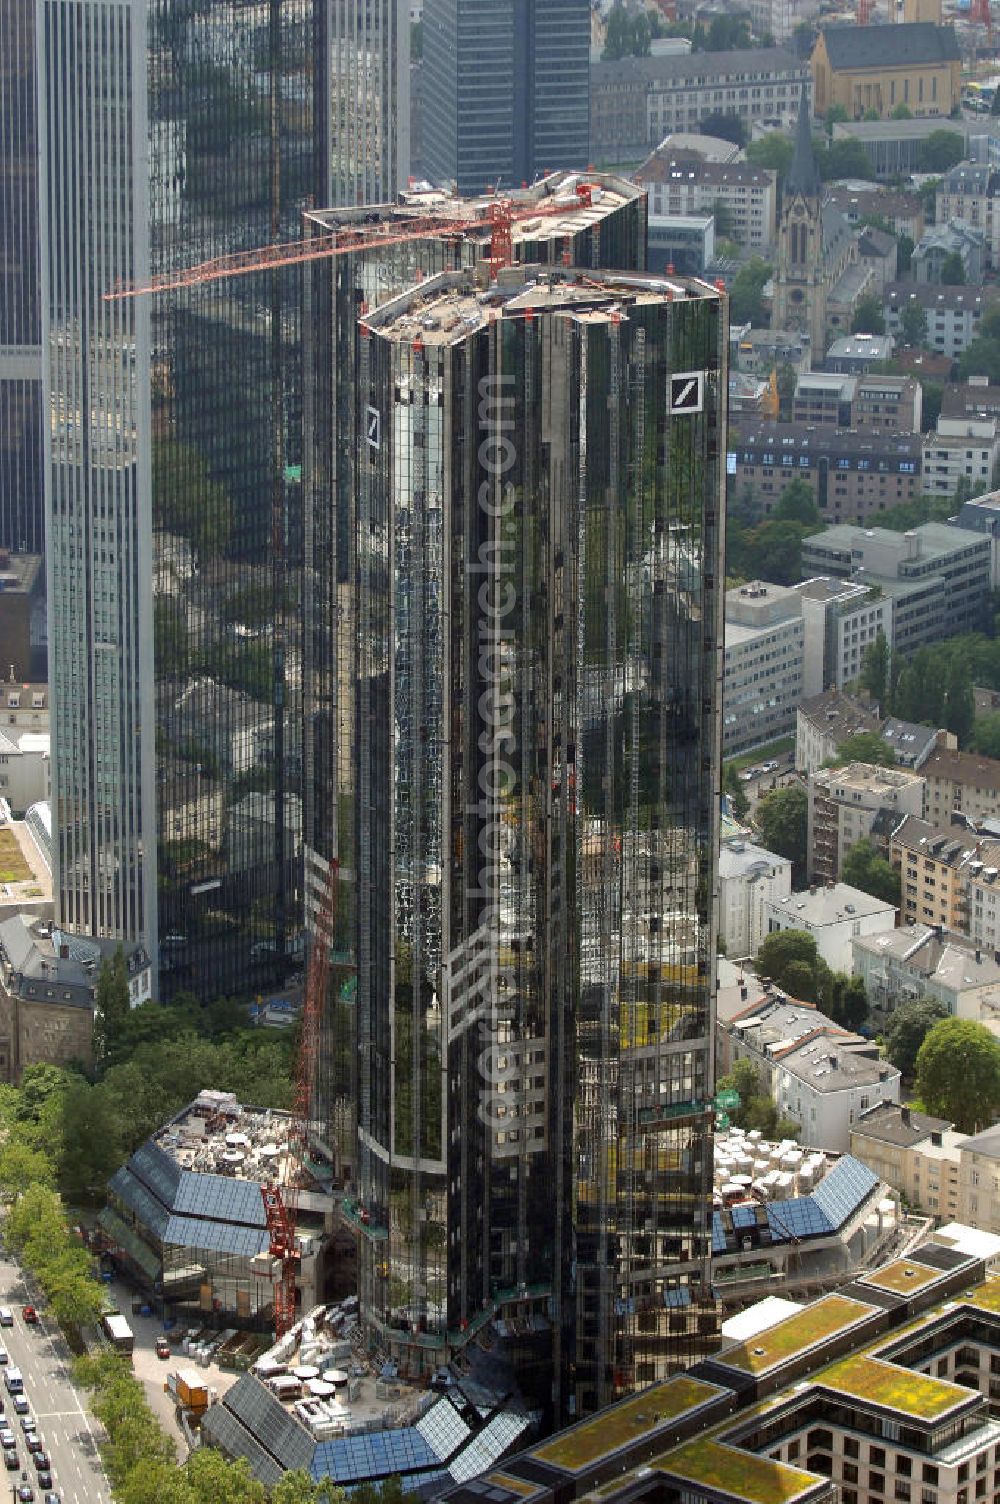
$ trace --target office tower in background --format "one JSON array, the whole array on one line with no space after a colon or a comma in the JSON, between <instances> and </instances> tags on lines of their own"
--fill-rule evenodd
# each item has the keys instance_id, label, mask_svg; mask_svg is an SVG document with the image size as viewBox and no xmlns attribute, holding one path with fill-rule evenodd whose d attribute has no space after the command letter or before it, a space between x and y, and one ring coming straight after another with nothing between
<instances>
[{"instance_id":1,"label":"office tower in background","mask_svg":"<svg viewBox=\"0 0 1000 1504\"><path fill-rule=\"evenodd\" d=\"M714 1343L719 1311L710 1285L714 893L717 823L727 328L723 300L706 287L625 274L513 266L492 287L476 268L440 273L368 313L358 344L352 533L340 613L356 634L356 664L333 676L336 726L349 746L339 797L355 803L356 975L354 1050L359 1114L352 1214L359 1230L359 1293L370 1338L412 1372L432 1370L497 1318L522 1386L555 1419L593 1409L682 1365Z\"/></svg>"},{"instance_id":2,"label":"office tower in background","mask_svg":"<svg viewBox=\"0 0 1000 1504\"><path fill-rule=\"evenodd\" d=\"M38 163L35 97L35 0L5 0L0 9L0 548L40 555L43 547L42 382L37 215Z\"/></svg>"},{"instance_id":3,"label":"office tower in background","mask_svg":"<svg viewBox=\"0 0 1000 1504\"><path fill-rule=\"evenodd\" d=\"M396 0L375 11L316 0L273 0L262 6L219 0L192 9L167 0L119 5L100 0L41 0L38 66L46 445L56 909L63 928L108 942L143 943L159 960L161 993L187 986L209 997L266 982L294 963L301 908L301 488L300 269L291 267L113 302L103 296L120 282L139 284L213 257L298 236L307 199L387 197L406 176L405 135L394 141L398 104L371 94L406 76L408 21Z\"/></svg>"},{"instance_id":4,"label":"office tower in background","mask_svg":"<svg viewBox=\"0 0 1000 1504\"><path fill-rule=\"evenodd\" d=\"M582 168L589 162L589 115L590 7L582 0L425 0L423 14L423 159L428 177L436 184L454 184L460 193L473 194L499 183L506 191L556 168Z\"/></svg>"}]
</instances>

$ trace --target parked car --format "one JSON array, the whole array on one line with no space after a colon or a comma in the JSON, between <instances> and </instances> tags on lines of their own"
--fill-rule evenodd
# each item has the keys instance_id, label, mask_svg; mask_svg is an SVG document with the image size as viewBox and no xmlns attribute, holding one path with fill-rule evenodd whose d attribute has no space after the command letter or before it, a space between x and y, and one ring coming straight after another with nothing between
<instances>
[{"instance_id":1,"label":"parked car","mask_svg":"<svg viewBox=\"0 0 1000 1504\"><path fill-rule=\"evenodd\" d=\"M26 1482L22 1482L18 1487L16 1496L19 1504L33 1504L35 1496L32 1486Z\"/></svg>"},{"instance_id":2,"label":"parked car","mask_svg":"<svg viewBox=\"0 0 1000 1504\"><path fill-rule=\"evenodd\" d=\"M53 1481L50 1470L40 1470L37 1475L37 1481L39 1486L47 1490L51 1488Z\"/></svg>"},{"instance_id":3,"label":"parked car","mask_svg":"<svg viewBox=\"0 0 1000 1504\"><path fill-rule=\"evenodd\" d=\"M4 1425L0 1430L0 1447L7 1449L16 1446L16 1438L14 1433L8 1426Z\"/></svg>"},{"instance_id":4,"label":"parked car","mask_svg":"<svg viewBox=\"0 0 1000 1504\"><path fill-rule=\"evenodd\" d=\"M44 1451L44 1445L35 1430L26 1433L25 1443L29 1452L33 1455Z\"/></svg>"},{"instance_id":5,"label":"parked car","mask_svg":"<svg viewBox=\"0 0 1000 1504\"><path fill-rule=\"evenodd\" d=\"M33 1460L37 1472L48 1472L51 1466L49 1457L45 1450L41 1448L33 1453Z\"/></svg>"},{"instance_id":6,"label":"parked car","mask_svg":"<svg viewBox=\"0 0 1000 1504\"><path fill-rule=\"evenodd\" d=\"M8 1471L18 1470L19 1465L19 1460L17 1451L15 1447L4 1447L3 1452L5 1465Z\"/></svg>"},{"instance_id":7,"label":"parked car","mask_svg":"<svg viewBox=\"0 0 1000 1504\"><path fill-rule=\"evenodd\" d=\"M14 1323L14 1318L12 1309L5 1306L0 1306L0 1327L12 1327Z\"/></svg>"},{"instance_id":8,"label":"parked car","mask_svg":"<svg viewBox=\"0 0 1000 1504\"><path fill-rule=\"evenodd\" d=\"M25 1304L22 1309L22 1315L25 1322L30 1325L38 1324L39 1318L35 1307L31 1304Z\"/></svg>"},{"instance_id":9,"label":"parked car","mask_svg":"<svg viewBox=\"0 0 1000 1504\"><path fill-rule=\"evenodd\" d=\"M9 1355L5 1347L0 1346L0 1366L6 1366L9 1362Z\"/></svg>"},{"instance_id":10,"label":"parked car","mask_svg":"<svg viewBox=\"0 0 1000 1504\"><path fill-rule=\"evenodd\" d=\"M22 1393L13 1397L12 1403L15 1413L28 1418L29 1404L26 1396ZM33 1421L29 1422L33 1425Z\"/></svg>"},{"instance_id":11,"label":"parked car","mask_svg":"<svg viewBox=\"0 0 1000 1504\"><path fill-rule=\"evenodd\" d=\"M27 1413L23 1413L21 1420L21 1428L26 1437L29 1438L29 1448L30 1446L30 1439L33 1435L36 1441L38 1439L36 1435L37 1427L34 1417ZM39 1448L41 1444L39 1441Z\"/></svg>"}]
</instances>

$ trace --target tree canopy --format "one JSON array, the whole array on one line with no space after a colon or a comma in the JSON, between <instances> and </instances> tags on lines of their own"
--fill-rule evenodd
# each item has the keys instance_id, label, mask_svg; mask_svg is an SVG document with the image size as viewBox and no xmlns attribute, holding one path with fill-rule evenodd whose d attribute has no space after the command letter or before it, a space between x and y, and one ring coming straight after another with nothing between
<instances>
[{"instance_id":1,"label":"tree canopy","mask_svg":"<svg viewBox=\"0 0 1000 1504\"><path fill-rule=\"evenodd\" d=\"M777 1106L765 1088L756 1065L749 1058L741 1057L734 1062L732 1071L717 1081L717 1090L735 1090L740 1096L740 1105L728 1113L732 1124L748 1131L756 1129L770 1140L797 1137L801 1127L792 1120L780 1118Z\"/></svg>"},{"instance_id":2,"label":"tree canopy","mask_svg":"<svg viewBox=\"0 0 1000 1504\"><path fill-rule=\"evenodd\" d=\"M790 860L793 865L793 881L805 874L806 860L808 805L806 792L798 783L768 792L758 803L755 814L755 823L763 845L768 849Z\"/></svg>"},{"instance_id":3,"label":"tree canopy","mask_svg":"<svg viewBox=\"0 0 1000 1504\"><path fill-rule=\"evenodd\" d=\"M954 251L947 254L942 262L940 280L942 285L964 285L966 281L966 272L963 260L959 252Z\"/></svg>"},{"instance_id":4,"label":"tree canopy","mask_svg":"<svg viewBox=\"0 0 1000 1504\"><path fill-rule=\"evenodd\" d=\"M741 324L749 322L758 326L764 323L764 313L763 288L772 275L772 267L758 257L753 257L737 272L730 294L730 314L732 323Z\"/></svg>"},{"instance_id":5,"label":"tree canopy","mask_svg":"<svg viewBox=\"0 0 1000 1504\"><path fill-rule=\"evenodd\" d=\"M923 173L945 173L962 160L965 153L965 146L962 136L954 130L942 129L931 132L922 144L918 152L919 171Z\"/></svg>"},{"instance_id":6,"label":"tree canopy","mask_svg":"<svg viewBox=\"0 0 1000 1504\"><path fill-rule=\"evenodd\" d=\"M851 325L851 332L856 333L885 334L885 320L881 300L873 295L867 295L858 300Z\"/></svg>"},{"instance_id":7,"label":"tree canopy","mask_svg":"<svg viewBox=\"0 0 1000 1504\"><path fill-rule=\"evenodd\" d=\"M844 883L857 888L875 898L899 908L901 900L900 874L876 849L869 838L863 838L855 843L844 856L841 868L841 878Z\"/></svg>"},{"instance_id":8,"label":"tree canopy","mask_svg":"<svg viewBox=\"0 0 1000 1504\"><path fill-rule=\"evenodd\" d=\"M883 1034L887 1057L905 1077L911 1077L915 1070L918 1051L929 1029L938 1021L950 1016L947 1006L937 998L923 997L901 1003L894 1008L885 1027Z\"/></svg>"},{"instance_id":9,"label":"tree canopy","mask_svg":"<svg viewBox=\"0 0 1000 1504\"><path fill-rule=\"evenodd\" d=\"M949 1017L932 1025L921 1043L916 1060L916 1086L920 1098L929 1113L949 1119L961 1133L973 1133L990 1122L993 1112L1000 1104L1000 1044L983 1024L971 1020Z\"/></svg>"},{"instance_id":10,"label":"tree canopy","mask_svg":"<svg viewBox=\"0 0 1000 1504\"><path fill-rule=\"evenodd\" d=\"M895 766L895 758L892 750L878 732L869 732L865 731L852 734L839 744L834 765L840 766L853 762L859 762L876 766Z\"/></svg>"},{"instance_id":11,"label":"tree canopy","mask_svg":"<svg viewBox=\"0 0 1000 1504\"><path fill-rule=\"evenodd\" d=\"M110 961L105 960L98 977L95 1000L94 1035L94 1051L97 1058L103 1058L130 1011L129 983L123 948L119 945Z\"/></svg>"},{"instance_id":12,"label":"tree canopy","mask_svg":"<svg viewBox=\"0 0 1000 1504\"><path fill-rule=\"evenodd\" d=\"M868 692L875 704L881 707L886 704L890 680L890 670L891 656L886 635L880 626L873 641L868 645L863 655L859 683L861 688ZM879 736L877 739L884 748L885 744ZM869 758L861 758L857 760L869 761Z\"/></svg>"}]
</instances>

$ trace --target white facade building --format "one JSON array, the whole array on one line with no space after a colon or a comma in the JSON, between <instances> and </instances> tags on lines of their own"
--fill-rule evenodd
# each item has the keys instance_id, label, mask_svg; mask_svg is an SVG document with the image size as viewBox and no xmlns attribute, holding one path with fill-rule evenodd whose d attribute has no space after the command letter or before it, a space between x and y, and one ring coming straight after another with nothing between
<instances>
[{"instance_id":1,"label":"white facade building","mask_svg":"<svg viewBox=\"0 0 1000 1504\"><path fill-rule=\"evenodd\" d=\"M1000 1018L1000 967L992 954L975 945L971 938L937 927L909 927L873 936L860 936L852 941L853 971L863 981L871 1006L882 1013L891 1012L898 1004L927 996L941 1000L952 1015L977 1021Z\"/></svg>"},{"instance_id":2,"label":"white facade building","mask_svg":"<svg viewBox=\"0 0 1000 1504\"><path fill-rule=\"evenodd\" d=\"M850 973L852 966L852 940L859 936L880 934L894 929L897 911L895 907L850 885L839 883L768 900L763 905L766 934L786 930L802 930L815 939L819 955L832 970Z\"/></svg>"},{"instance_id":3,"label":"white facade building","mask_svg":"<svg viewBox=\"0 0 1000 1504\"><path fill-rule=\"evenodd\" d=\"M0 732L0 797L6 800L16 818L23 818L28 808L37 802L49 800L51 783L50 734L24 731L17 740Z\"/></svg>"},{"instance_id":4,"label":"white facade building","mask_svg":"<svg viewBox=\"0 0 1000 1504\"><path fill-rule=\"evenodd\" d=\"M961 479L971 484L973 494L990 489L1000 453L1000 432L996 418L940 417L935 432L925 435L923 447L923 475L925 493L933 495L954 496Z\"/></svg>"},{"instance_id":5,"label":"white facade building","mask_svg":"<svg viewBox=\"0 0 1000 1504\"><path fill-rule=\"evenodd\" d=\"M767 930L765 914L769 906L791 893L791 861L747 841L736 839L724 842L720 848L719 867L719 934L728 957L754 956Z\"/></svg>"},{"instance_id":6,"label":"white facade building","mask_svg":"<svg viewBox=\"0 0 1000 1504\"><path fill-rule=\"evenodd\" d=\"M723 754L728 757L786 734L794 728L796 707L803 693L804 628L801 599L793 589L757 581L726 592L723 712Z\"/></svg>"},{"instance_id":7,"label":"white facade building","mask_svg":"<svg viewBox=\"0 0 1000 1504\"><path fill-rule=\"evenodd\" d=\"M804 695L817 695L827 688L841 689L858 679L867 649L881 632L892 647L893 621L892 600L877 587L830 577L816 576L793 587L801 597L804 625Z\"/></svg>"},{"instance_id":8,"label":"white facade building","mask_svg":"<svg viewBox=\"0 0 1000 1504\"><path fill-rule=\"evenodd\" d=\"M800 1145L849 1153L851 1128L860 1115L881 1102L899 1102L901 1073L887 1062L858 1051L849 1041L842 1042L835 1036L826 1034L796 1043L788 1050L776 1054L773 1066L772 1094L781 1113L800 1124Z\"/></svg>"}]
</instances>

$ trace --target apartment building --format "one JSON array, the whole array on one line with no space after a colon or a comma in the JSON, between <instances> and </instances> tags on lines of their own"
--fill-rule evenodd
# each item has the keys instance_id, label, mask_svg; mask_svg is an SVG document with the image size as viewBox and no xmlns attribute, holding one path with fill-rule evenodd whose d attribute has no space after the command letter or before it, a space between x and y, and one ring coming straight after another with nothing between
<instances>
[{"instance_id":1,"label":"apartment building","mask_svg":"<svg viewBox=\"0 0 1000 1504\"><path fill-rule=\"evenodd\" d=\"M966 1141L966 1136L956 1132L948 1121L930 1116L904 1105L884 1102L870 1108L855 1121L850 1130L850 1152L870 1167L879 1177L899 1190L909 1204L943 1221L966 1220L960 1213L959 1182L959 1145Z\"/></svg>"},{"instance_id":2,"label":"apartment building","mask_svg":"<svg viewBox=\"0 0 1000 1504\"><path fill-rule=\"evenodd\" d=\"M986 1127L980 1132L963 1140L959 1148L959 1214L962 1220L989 1233L1000 1234L1000 1125ZM1000 1379L1000 1362L995 1372ZM1000 1392L1000 1381L996 1386Z\"/></svg>"},{"instance_id":3,"label":"apartment building","mask_svg":"<svg viewBox=\"0 0 1000 1504\"><path fill-rule=\"evenodd\" d=\"M955 827L941 828L915 815L908 815L891 834L889 846L889 861L901 873L901 923L936 925L963 932L968 928L967 888L969 863L975 859L977 843L970 833Z\"/></svg>"},{"instance_id":4,"label":"apartment building","mask_svg":"<svg viewBox=\"0 0 1000 1504\"><path fill-rule=\"evenodd\" d=\"M809 371L798 376L792 403L792 421L797 424L808 424L847 429L852 427L852 416L857 380L852 376L829 372Z\"/></svg>"},{"instance_id":5,"label":"apartment building","mask_svg":"<svg viewBox=\"0 0 1000 1504\"><path fill-rule=\"evenodd\" d=\"M883 306L887 332L901 339L903 311L910 305L918 306L924 311L927 327L926 344L928 349L956 360L978 335L982 316L997 296L994 290L980 287L950 286L898 282L889 285L885 291Z\"/></svg>"},{"instance_id":6,"label":"apartment building","mask_svg":"<svg viewBox=\"0 0 1000 1504\"><path fill-rule=\"evenodd\" d=\"M941 743L922 768L925 784L923 818L936 825L946 826L952 823L955 815L959 815L963 824L970 822L977 824L983 820L1000 816L1000 761L983 757L977 754L960 752L953 746L945 745Z\"/></svg>"},{"instance_id":7,"label":"apartment building","mask_svg":"<svg viewBox=\"0 0 1000 1504\"><path fill-rule=\"evenodd\" d=\"M803 693L804 629L800 596L791 588L755 581L726 592L723 709L723 755L727 757L777 738L794 728L796 706Z\"/></svg>"},{"instance_id":8,"label":"apartment building","mask_svg":"<svg viewBox=\"0 0 1000 1504\"><path fill-rule=\"evenodd\" d=\"M896 343L891 334L856 333L835 339L828 347L824 362L825 369L830 372L858 375L867 374L873 365L891 360Z\"/></svg>"},{"instance_id":9,"label":"apartment building","mask_svg":"<svg viewBox=\"0 0 1000 1504\"><path fill-rule=\"evenodd\" d=\"M809 579L794 587L801 597L805 627L804 694L811 697L828 688L841 689L857 680L863 666L865 654L881 630L891 647L893 638L892 601L876 586L819 576Z\"/></svg>"},{"instance_id":10,"label":"apartment building","mask_svg":"<svg viewBox=\"0 0 1000 1504\"><path fill-rule=\"evenodd\" d=\"M909 926L870 937L861 936L852 941L853 973L862 980L874 1013L885 1015L900 1003L928 996L939 999L953 1016L976 1020L996 1015L1000 1005L1000 968L993 955L977 947L968 936L936 926L921 925L915 928Z\"/></svg>"},{"instance_id":11,"label":"apartment building","mask_svg":"<svg viewBox=\"0 0 1000 1504\"><path fill-rule=\"evenodd\" d=\"M799 1124L798 1142L802 1147L821 1148L845 1154L849 1151L851 1126L858 1116L875 1103L899 1101L901 1079L899 1071L877 1055L870 1042L856 1043L850 1037L820 1034L775 1052L771 1078L772 1095L781 1115Z\"/></svg>"},{"instance_id":12,"label":"apartment building","mask_svg":"<svg viewBox=\"0 0 1000 1504\"><path fill-rule=\"evenodd\" d=\"M851 736L862 733L878 733L880 724L876 706L834 688L802 701L797 709L795 767L806 775L818 769L826 762L835 758L841 745Z\"/></svg>"},{"instance_id":13,"label":"apartment building","mask_svg":"<svg viewBox=\"0 0 1000 1504\"><path fill-rule=\"evenodd\" d=\"M732 438L737 484L750 486L767 516L791 481L799 477L810 486L824 520L833 523L866 519L876 512L913 499L921 492L922 466L922 444L919 434L883 434L768 422L754 425L744 422Z\"/></svg>"},{"instance_id":14,"label":"apartment building","mask_svg":"<svg viewBox=\"0 0 1000 1504\"><path fill-rule=\"evenodd\" d=\"M915 244L922 237L925 225L923 202L918 195L867 186L859 182L827 188L825 201L832 203L852 225L857 225L865 218L876 216L887 223L895 236L907 236Z\"/></svg>"},{"instance_id":15,"label":"apartment building","mask_svg":"<svg viewBox=\"0 0 1000 1504\"><path fill-rule=\"evenodd\" d=\"M633 1399L532 1446L473 1482L458 1482L441 1493L445 1504L480 1504L485 1486L493 1504L574 1504L599 1492L603 1504L850 1504L896 1499L951 1504L995 1499L1000 1486L1000 1435L993 1417L1000 1369L1000 1280L988 1277L983 1255L965 1251L970 1241L959 1226L951 1238L931 1239L888 1263L878 1261L850 1283L794 1311L769 1301L748 1311L739 1335L711 1356ZM824 1235L837 1211L820 1184L809 1208L775 1202L761 1225L751 1207L740 1224L746 1247L763 1251L783 1217L794 1227L800 1252ZM849 1158L842 1181L872 1185L872 1171ZM717 1215L717 1247L726 1251L725 1216Z\"/></svg>"},{"instance_id":16,"label":"apartment building","mask_svg":"<svg viewBox=\"0 0 1000 1504\"><path fill-rule=\"evenodd\" d=\"M961 162L944 174L938 185L935 198L935 220L941 224L957 219L984 233L988 266L995 269L1000 263L1000 174L993 165Z\"/></svg>"},{"instance_id":17,"label":"apartment building","mask_svg":"<svg viewBox=\"0 0 1000 1504\"><path fill-rule=\"evenodd\" d=\"M851 426L862 431L912 434L921 432L922 416L922 388L920 382L909 376L889 376L878 374L868 374L857 379L851 417Z\"/></svg>"},{"instance_id":18,"label":"apartment building","mask_svg":"<svg viewBox=\"0 0 1000 1504\"><path fill-rule=\"evenodd\" d=\"M966 927L971 938L978 948L992 953L995 957L1000 954L1000 841L976 840L973 852L966 869Z\"/></svg>"},{"instance_id":19,"label":"apartment building","mask_svg":"<svg viewBox=\"0 0 1000 1504\"><path fill-rule=\"evenodd\" d=\"M669 217L715 214L720 205L726 219L726 237L747 248L758 252L770 249L775 239L776 215L776 172L746 163L723 163L693 160L687 152L680 158L660 145L634 174L634 180L648 190L650 220Z\"/></svg>"},{"instance_id":20,"label":"apartment building","mask_svg":"<svg viewBox=\"0 0 1000 1504\"><path fill-rule=\"evenodd\" d=\"M616 162L642 157L670 132L695 131L705 118L717 112L737 114L748 129L756 120L781 119L791 122L797 112L803 85L811 96L811 77L808 64L780 47L719 52L703 52L597 62L591 65L591 155L595 161Z\"/></svg>"},{"instance_id":21,"label":"apartment building","mask_svg":"<svg viewBox=\"0 0 1000 1504\"><path fill-rule=\"evenodd\" d=\"M995 418L977 419L939 417L935 431L924 436L923 461L924 490L927 495L954 496L961 481L967 483L974 493L988 490L993 483L1000 454L1000 422Z\"/></svg>"},{"instance_id":22,"label":"apartment building","mask_svg":"<svg viewBox=\"0 0 1000 1504\"><path fill-rule=\"evenodd\" d=\"M967 383L949 383L945 386L942 398L941 416L976 418L989 417L1000 418L1000 386L991 386L986 377L971 377Z\"/></svg>"},{"instance_id":23,"label":"apartment building","mask_svg":"<svg viewBox=\"0 0 1000 1504\"><path fill-rule=\"evenodd\" d=\"M769 904L791 894L791 861L747 840L735 838L721 842L718 867L719 891L718 913L719 935L727 957L746 957L755 955L767 931L765 912Z\"/></svg>"},{"instance_id":24,"label":"apartment building","mask_svg":"<svg viewBox=\"0 0 1000 1504\"><path fill-rule=\"evenodd\" d=\"M795 372L801 374L811 368L811 340L806 330L777 330L752 328L747 325L740 328L731 325L730 335L731 359L735 368L748 374L769 377L776 366L790 365Z\"/></svg>"},{"instance_id":25,"label":"apartment building","mask_svg":"<svg viewBox=\"0 0 1000 1504\"><path fill-rule=\"evenodd\" d=\"M810 883L838 881L845 855L853 845L870 834L877 815L884 810L900 814L918 814L922 806L924 780L922 776L901 768L884 768L862 763L851 763L844 767L815 770L808 778L808 820L807 869Z\"/></svg>"},{"instance_id":26,"label":"apartment building","mask_svg":"<svg viewBox=\"0 0 1000 1504\"><path fill-rule=\"evenodd\" d=\"M909 654L925 643L935 643L945 636L982 629L988 605L991 575L991 539L944 524L930 522L904 533L878 528L840 525L803 540L802 572L853 578L862 577L867 583L876 583L893 601L893 642L896 650Z\"/></svg>"},{"instance_id":27,"label":"apartment building","mask_svg":"<svg viewBox=\"0 0 1000 1504\"><path fill-rule=\"evenodd\" d=\"M882 740L891 748L898 764L916 771L920 771L936 747L938 733L934 728L918 723L909 722L896 717L890 717L881 727Z\"/></svg>"},{"instance_id":28,"label":"apartment building","mask_svg":"<svg viewBox=\"0 0 1000 1504\"><path fill-rule=\"evenodd\" d=\"M763 916L767 934L788 930L801 930L814 938L819 956L835 971L850 973L852 961L851 941L855 936L877 934L895 928L897 910L895 906L845 883L836 882L781 896L771 896L763 904Z\"/></svg>"}]
</instances>

